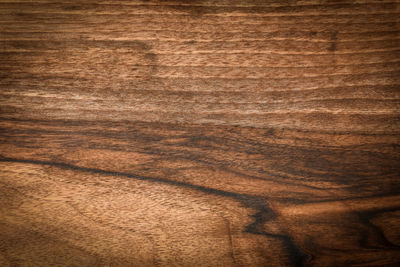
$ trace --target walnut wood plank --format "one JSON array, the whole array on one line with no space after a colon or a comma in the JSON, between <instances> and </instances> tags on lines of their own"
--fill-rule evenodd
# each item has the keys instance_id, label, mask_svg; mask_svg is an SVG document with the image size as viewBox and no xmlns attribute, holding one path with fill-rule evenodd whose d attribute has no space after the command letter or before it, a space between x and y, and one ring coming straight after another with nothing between
<instances>
[{"instance_id":1,"label":"walnut wood plank","mask_svg":"<svg viewBox=\"0 0 400 267\"><path fill-rule=\"evenodd\" d=\"M399 266L400 260L400 1L319 1L204 0L182 1L68 1L35 0L31 1L0 1L0 266Z\"/></svg>"}]
</instances>

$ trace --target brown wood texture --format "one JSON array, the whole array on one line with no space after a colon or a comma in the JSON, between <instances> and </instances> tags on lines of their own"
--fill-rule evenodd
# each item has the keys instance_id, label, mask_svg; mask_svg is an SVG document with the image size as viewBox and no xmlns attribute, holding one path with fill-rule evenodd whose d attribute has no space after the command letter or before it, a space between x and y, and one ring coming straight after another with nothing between
<instances>
[{"instance_id":1,"label":"brown wood texture","mask_svg":"<svg viewBox=\"0 0 400 267\"><path fill-rule=\"evenodd\" d=\"M131 1L66 1L35 0L31 1L0 1L0 266L400 266L400 2L366 0L320 1L256 0Z\"/></svg>"}]
</instances>

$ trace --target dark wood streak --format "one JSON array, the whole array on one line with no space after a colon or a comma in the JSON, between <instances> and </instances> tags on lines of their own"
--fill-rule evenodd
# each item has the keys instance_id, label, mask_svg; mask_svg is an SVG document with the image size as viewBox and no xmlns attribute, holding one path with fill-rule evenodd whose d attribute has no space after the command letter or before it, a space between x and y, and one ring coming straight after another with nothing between
<instances>
[{"instance_id":1,"label":"dark wood streak","mask_svg":"<svg viewBox=\"0 0 400 267\"><path fill-rule=\"evenodd\" d=\"M208 126L191 125L176 125L157 123L120 123L80 121L38 121L13 119L3 120L1 126L3 154L3 161L48 166L115 177L131 178L185 188L232 199L253 211L247 215L253 220L242 226L241 231L280 240L284 247L292 265L304 265L318 257L318 252L303 251L302 247L313 248L310 244L300 246L284 228L277 232L268 225L287 217L275 203L289 207L300 205L313 205L329 207L331 202L356 203L361 202L374 203L375 199L396 198L399 190L398 183L391 178L398 175L398 146L392 144L392 140L397 140L397 135L359 133L358 138L376 140L371 144L339 146L334 145L335 139L339 140L345 136L351 136L355 134L325 134L331 137L319 144L314 133L304 132L305 138L299 138L301 133L296 130L297 144L275 144L279 140L284 140L285 135L294 136L284 130L260 129L233 127L220 129ZM400 209L397 200L389 206L385 206L350 212L346 215L363 225L360 240L361 248L372 249L369 238L376 240L373 246L383 247L389 251L398 251L398 245L384 235L381 228L370 222L371 218ZM196 179L190 174L194 167L184 168L161 166L165 160L169 162L191 162L197 166L199 172L208 169L223 171L238 178L245 179L249 187L232 187L230 179L225 180L222 185ZM250 159L229 164L231 158L224 159L216 157L215 153L228 154L233 152L249 155L262 155L263 161L278 157L274 167L254 168ZM124 159L117 156L132 152L150 156L155 160L151 162L132 166ZM116 162L111 155L103 155L105 161L96 162L81 156L76 160L67 155L80 151L94 155L101 155L101 151L109 151L116 154ZM313 171L301 172L292 167L302 165L308 161L312 171L321 168L329 171L331 175L317 174ZM279 185L289 189L290 194L285 195L281 190L269 192L267 191ZM351 158L358 158L358 163L354 159L349 170L343 169L343 164ZM256 141L249 139L246 131L264 139ZM381 180L380 193L374 190L376 178ZM378 167L386 166L382 173L372 174ZM323 186L314 184L325 180L330 184ZM348 154L341 163L337 162L344 153ZM375 160L377 165L369 166L371 158ZM170 137L180 141L170 143ZM68 149L63 154L56 153L61 150ZM260 189L252 188L251 184L256 184ZM345 214L353 208L347 206ZM285 162L292 157L290 165ZM273 185L262 185L272 181ZM161 174L169 178L159 178ZM19 152L14 148L24 149ZM324 142L331 140L332 144ZM98 167L103 165L109 168Z\"/></svg>"},{"instance_id":2,"label":"dark wood streak","mask_svg":"<svg viewBox=\"0 0 400 267\"><path fill-rule=\"evenodd\" d=\"M253 222L245 227L245 231L252 234L263 235L281 240L284 244L288 251L291 262L293 266L305 266L308 256L298 248L290 236L286 235L271 234L261 229L264 223L272 219L276 216L273 210L269 208L264 198L255 195L239 194L233 192L218 190L213 188L205 187L187 183L154 177L149 177L127 173L118 172L105 170L81 167L62 163L43 161L23 159L8 158L0 155L0 162L11 162L32 164L53 166L65 169L68 169L80 172L86 172L105 175L123 177L140 180L144 180L153 182L182 187L193 190L197 190L207 194L211 194L231 198L239 202L246 207L257 211L256 213L251 215Z\"/></svg>"}]
</instances>

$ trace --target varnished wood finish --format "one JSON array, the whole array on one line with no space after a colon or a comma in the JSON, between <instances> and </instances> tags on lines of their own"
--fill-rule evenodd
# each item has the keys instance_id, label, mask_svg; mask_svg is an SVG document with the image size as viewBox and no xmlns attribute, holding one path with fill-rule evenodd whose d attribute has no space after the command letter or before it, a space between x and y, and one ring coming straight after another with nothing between
<instances>
[{"instance_id":1,"label":"varnished wood finish","mask_svg":"<svg viewBox=\"0 0 400 267\"><path fill-rule=\"evenodd\" d=\"M365 266L399 266L400 258L400 1L282 1L246 0L140 1L33 1L0 1L0 266Z\"/></svg>"}]
</instances>

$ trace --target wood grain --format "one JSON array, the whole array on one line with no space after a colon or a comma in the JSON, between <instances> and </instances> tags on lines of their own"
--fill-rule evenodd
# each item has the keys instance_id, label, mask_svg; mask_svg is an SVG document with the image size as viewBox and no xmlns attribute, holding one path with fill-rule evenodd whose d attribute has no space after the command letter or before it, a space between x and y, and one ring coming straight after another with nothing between
<instances>
[{"instance_id":1,"label":"wood grain","mask_svg":"<svg viewBox=\"0 0 400 267\"><path fill-rule=\"evenodd\" d=\"M400 260L400 2L367 0L351 1L202 0L184 1L65 1L34 0L30 1L0 1L0 266L399 266Z\"/></svg>"}]
</instances>

